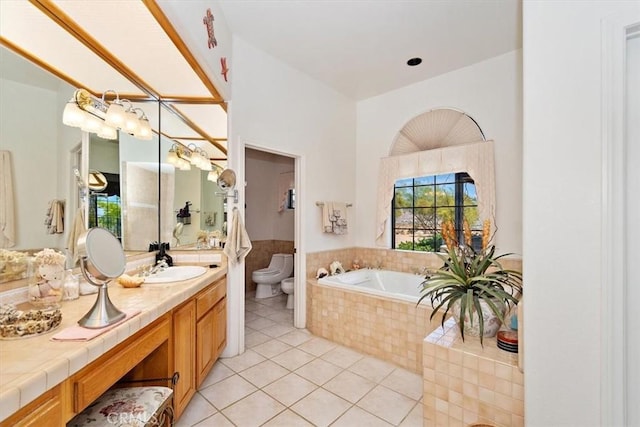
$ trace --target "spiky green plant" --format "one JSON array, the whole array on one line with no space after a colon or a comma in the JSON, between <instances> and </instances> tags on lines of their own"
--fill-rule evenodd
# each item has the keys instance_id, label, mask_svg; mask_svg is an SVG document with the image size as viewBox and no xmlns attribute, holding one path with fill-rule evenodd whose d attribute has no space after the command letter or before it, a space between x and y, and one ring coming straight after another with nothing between
<instances>
[{"instance_id":1,"label":"spiky green plant","mask_svg":"<svg viewBox=\"0 0 640 427\"><path fill-rule=\"evenodd\" d=\"M492 245L481 251L477 252L467 245L462 245L448 250L446 256L438 254L445 264L440 269L428 273L421 285L421 296L417 304L426 299L430 300L433 311L430 317L430 321L440 310L444 310L442 321L443 326L449 312L453 313L454 303L459 302L460 306L459 310L460 319L465 319L465 314L469 315L469 322L473 323L473 312L479 313L478 318L481 344L483 344L484 322L480 305L480 301L484 301L493 313L504 323L504 315L508 308L517 303L522 291L522 276L520 272L503 268L498 260L511 254L495 255L495 246ZM464 321L461 320L458 326L464 342Z\"/></svg>"}]
</instances>

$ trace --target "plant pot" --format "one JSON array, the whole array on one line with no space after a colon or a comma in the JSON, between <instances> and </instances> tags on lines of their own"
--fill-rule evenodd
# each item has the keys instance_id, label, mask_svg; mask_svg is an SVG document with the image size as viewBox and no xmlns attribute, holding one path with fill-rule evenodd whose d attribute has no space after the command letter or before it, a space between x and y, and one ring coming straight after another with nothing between
<instances>
[{"instance_id":1,"label":"plant pot","mask_svg":"<svg viewBox=\"0 0 640 427\"><path fill-rule=\"evenodd\" d=\"M494 337L501 326L500 318L494 314L489 305L484 301L480 299L480 305L482 312L484 324L483 337ZM472 322L469 316L469 312L465 313L464 326L464 335L480 337L480 325L478 317L478 314L474 308L472 312ZM452 308L453 315L457 323L460 324L461 320L459 315L460 313L460 302L456 301Z\"/></svg>"}]
</instances>

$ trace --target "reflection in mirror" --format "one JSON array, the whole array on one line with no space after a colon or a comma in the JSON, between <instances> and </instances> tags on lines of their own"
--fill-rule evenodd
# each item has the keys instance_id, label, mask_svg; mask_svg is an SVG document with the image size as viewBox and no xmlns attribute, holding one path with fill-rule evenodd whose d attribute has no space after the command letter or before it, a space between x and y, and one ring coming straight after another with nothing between
<instances>
[{"instance_id":1,"label":"reflection in mirror","mask_svg":"<svg viewBox=\"0 0 640 427\"><path fill-rule=\"evenodd\" d=\"M11 181L13 198L4 200L0 209L13 212L13 242L1 241L0 246L13 251L27 251L32 252L48 247L65 253L67 233L78 205L78 189L73 169L81 169L80 155L82 135L80 130L63 125L61 121L62 111L74 88L3 47L0 47L0 131L1 150L11 158L10 167L2 167L3 182ZM44 224L50 202L55 200L63 202L65 211L63 227L57 228L53 234Z\"/></svg>"},{"instance_id":2,"label":"reflection in mirror","mask_svg":"<svg viewBox=\"0 0 640 427\"><path fill-rule=\"evenodd\" d=\"M161 140L162 168L167 174L163 178L161 200L165 200L172 207L168 215L163 215L161 220L162 228L161 234L162 241L170 242L171 248L181 250L210 248L213 238L221 239L223 226L226 220L225 213L224 198L217 195L221 190L216 183L208 179L209 171L202 170L194 166L189 169L180 169L166 159L170 156L170 151L176 142L163 136ZM188 221L183 215L188 205Z\"/></svg>"}]
</instances>

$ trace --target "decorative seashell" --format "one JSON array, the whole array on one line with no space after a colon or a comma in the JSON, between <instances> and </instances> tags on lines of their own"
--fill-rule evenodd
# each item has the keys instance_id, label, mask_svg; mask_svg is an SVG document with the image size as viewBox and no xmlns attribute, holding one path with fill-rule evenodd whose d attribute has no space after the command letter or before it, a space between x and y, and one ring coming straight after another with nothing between
<instances>
[{"instance_id":1,"label":"decorative seashell","mask_svg":"<svg viewBox=\"0 0 640 427\"><path fill-rule=\"evenodd\" d=\"M343 267L339 261L335 261L331 263L330 266L331 275L334 275L344 273L345 271Z\"/></svg>"},{"instance_id":2,"label":"decorative seashell","mask_svg":"<svg viewBox=\"0 0 640 427\"><path fill-rule=\"evenodd\" d=\"M135 276L131 276L127 274L122 274L117 280L120 285L126 288L135 288L140 286L144 281L144 277Z\"/></svg>"},{"instance_id":3,"label":"decorative seashell","mask_svg":"<svg viewBox=\"0 0 640 427\"><path fill-rule=\"evenodd\" d=\"M326 269L321 267L317 270L316 279L322 278L328 275L329 273Z\"/></svg>"}]
</instances>

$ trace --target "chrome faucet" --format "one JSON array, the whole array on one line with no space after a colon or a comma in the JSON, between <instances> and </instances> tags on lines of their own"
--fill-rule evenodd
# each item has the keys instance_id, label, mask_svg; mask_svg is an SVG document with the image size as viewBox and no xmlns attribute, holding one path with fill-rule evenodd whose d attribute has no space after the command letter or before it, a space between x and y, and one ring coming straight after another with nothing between
<instances>
[{"instance_id":1,"label":"chrome faucet","mask_svg":"<svg viewBox=\"0 0 640 427\"><path fill-rule=\"evenodd\" d=\"M169 267L168 263L164 259L160 259L156 264L154 267L152 267L149 273L150 274L154 274L165 269Z\"/></svg>"}]
</instances>

